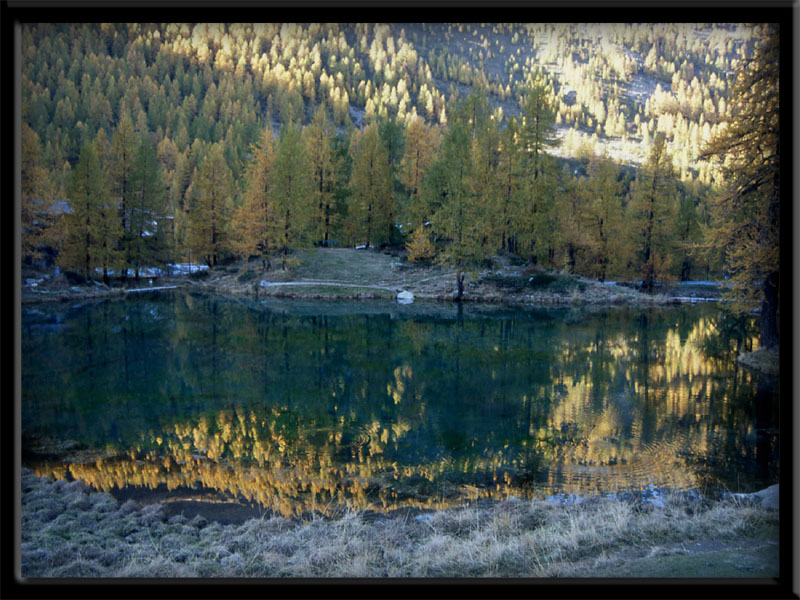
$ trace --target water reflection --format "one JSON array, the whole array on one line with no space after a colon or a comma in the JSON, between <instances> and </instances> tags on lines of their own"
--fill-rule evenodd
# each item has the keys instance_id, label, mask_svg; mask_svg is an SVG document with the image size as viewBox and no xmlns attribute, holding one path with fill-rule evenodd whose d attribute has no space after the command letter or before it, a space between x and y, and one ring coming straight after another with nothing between
<instances>
[{"instance_id":1,"label":"water reflection","mask_svg":"<svg viewBox=\"0 0 800 600\"><path fill-rule=\"evenodd\" d=\"M755 345L753 332L746 327L733 331L717 307L703 306L642 311L612 310L587 314L569 310L483 311L372 304L345 311L340 305L259 304L176 293L62 309L51 307L23 312L23 433L77 440L91 451L78 461L37 461L30 464L38 474L79 477L104 492L129 486L214 489L223 497L253 502L290 517L311 510L329 513L342 507L387 510L404 506L445 507L471 500L553 493L603 493L652 485L684 489L717 484L746 491L775 481L778 476L777 386L738 368L732 357L741 344ZM39 327L40 323L58 323L58 328Z\"/></svg>"}]
</instances>

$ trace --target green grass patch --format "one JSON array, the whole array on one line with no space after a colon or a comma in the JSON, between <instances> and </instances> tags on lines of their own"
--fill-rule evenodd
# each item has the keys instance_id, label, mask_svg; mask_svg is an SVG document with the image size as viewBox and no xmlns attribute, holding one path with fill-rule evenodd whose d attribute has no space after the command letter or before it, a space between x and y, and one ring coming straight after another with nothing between
<instances>
[{"instance_id":1,"label":"green grass patch","mask_svg":"<svg viewBox=\"0 0 800 600\"><path fill-rule=\"evenodd\" d=\"M361 298L392 299L396 296L393 292L365 286L348 286L314 284L310 285L284 285L265 288L267 294L277 296L303 297L308 298L342 299Z\"/></svg>"}]
</instances>

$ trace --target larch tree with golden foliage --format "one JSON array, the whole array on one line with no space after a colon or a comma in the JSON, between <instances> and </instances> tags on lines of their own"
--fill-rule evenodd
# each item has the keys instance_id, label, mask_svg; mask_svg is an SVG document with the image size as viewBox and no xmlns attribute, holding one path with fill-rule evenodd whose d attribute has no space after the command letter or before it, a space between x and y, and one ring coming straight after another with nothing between
<instances>
[{"instance_id":1,"label":"larch tree with golden foliage","mask_svg":"<svg viewBox=\"0 0 800 600\"><path fill-rule=\"evenodd\" d=\"M418 225L413 232L410 240L406 243L407 257L408 261L413 262L418 262L428 260L436 256L435 247L431 241L429 233L424 225Z\"/></svg>"},{"instance_id":2,"label":"larch tree with golden foliage","mask_svg":"<svg viewBox=\"0 0 800 600\"><path fill-rule=\"evenodd\" d=\"M82 272L87 279L91 279L96 269L102 269L104 283L108 286L110 270L119 263L117 244L122 234L122 230L117 211L117 203L108 189L93 145L87 144L82 149L77 163L72 173L68 197L71 210L64 217L64 241L59 263L64 268Z\"/></svg>"},{"instance_id":3,"label":"larch tree with golden foliage","mask_svg":"<svg viewBox=\"0 0 800 600\"><path fill-rule=\"evenodd\" d=\"M271 267L270 254L277 246L276 216L270 194L270 186L269 182L275 158L272 128L268 122L256 144L251 147L252 159L247 165L245 172L245 184L242 203L235 211L231 220L231 249L245 260L252 256L259 256L264 272Z\"/></svg>"},{"instance_id":4,"label":"larch tree with golden foliage","mask_svg":"<svg viewBox=\"0 0 800 600\"><path fill-rule=\"evenodd\" d=\"M628 211L634 247L638 250L638 263L642 278L641 290L647 293L653 293L656 281L667 277L671 266L672 246L677 193L676 186L676 176L671 158L667 150L665 134L659 132L651 148L646 162L640 170L637 180L631 189L631 200L628 206Z\"/></svg>"},{"instance_id":5,"label":"larch tree with golden foliage","mask_svg":"<svg viewBox=\"0 0 800 600\"><path fill-rule=\"evenodd\" d=\"M51 181L42 159L42 150L38 135L23 121L21 132L21 259L40 259L43 255L43 247L54 243L56 230L54 226L56 219L54 211L53 190Z\"/></svg>"},{"instance_id":6,"label":"larch tree with golden foliage","mask_svg":"<svg viewBox=\"0 0 800 600\"><path fill-rule=\"evenodd\" d=\"M590 161L588 167L588 180L585 185L588 195L587 218L587 230L592 263L588 265L590 273L603 283L611 270L618 271L619 266L625 263L628 247L625 243L622 200L623 192L619 166L607 157L594 156Z\"/></svg>"},{"instance_id":7,"label":"larch tree with golden foliage","mask_svg":"<svg viewBox=\"0 0 800 600\"><path fill-rule=\"evenodd\" d=\"M301 136L305 147L305 152L313 181L314 214L311 233L314 243L323 246L327 246L331 238L331 234L336 224L336 218L334 202L334 195L336 180L336 168L332 144L335 128L334 124L327 116L324 105L320 105L309 125L303 128Z\"/></svg>"},{"instance_id":8,"label":"larch tree with golden foliage","mask_svg":"<svg viewBox=\"0 0 800 600\"><path fill-rule=\"evenodd\" d=\"M779 340L780 261L779 250L780 228L780 81L780 46L777 26L763 26L761 43L752 59L746 61L738 74L729 99L729 116L724 127L703 151L702 158L717 161L723 178L717 197L711 201L717 227L710 230L707 240L710 247L722 250L733 290L733 296L740 308L747 309L760 305L760 336L762 348L778 348Z\"/></svg>"},{"instance_id":9,"label":"larch tree with golden foliage","mask_svg":"<svg viewBox=\"0 0 800 600\"><path fill-rule=\"evenodd\" d=\"M418 223L426 221L430 216L420 207L423 177L434 158L439 145L440 138L438 129L425 123L421 117L414 115L408 122L406 133L406 143L400 167L400 180L409 193L409 215L415 228Z\"/></svg>"},{"instance_id":10,"label":"larch tree with golden foliage","mask_svg":"<svg viewBox=\"0 0 800 600\"><path fill-rule=\"evenodd\" d=\"M460 119L454 119L443 138L440 150L425 179L425 191L429 204L437 207L431 219L434 232L441 239L446 240L446 245L438 257L441 262L455 269L456 281L455 300L460 301L463 297L466 271L474 267L484 256L482 241L485 234L478 225L480 208L472 189L471 180L473 175L472 146L467 123Z\"/></svg>"},{"instance_id":11,"label":"larch tree with golden foliage","mask_svg":"<svg viewBox=\"0 0 800 600\"><path fill-rule=\"evenodd\" d=\"M119 243L120 257L122 263L121 272L124 279L127 275L127 270L129 265L130 249L135 236L131 231L131 223L130 218L133 189L132 181L138 143L138 137L128 113L123 111L111 140L110 157L97 156L110 179L112 193L118 200L118 210L122 233Z\"/></svg>"},{"instance_id":12,"label":"larch tree with golden foliage","mask_svg":"<svg viewBox=\"0 0 800 600\"><path fill-rule=\"evenodd\" d=\"M283 126L279 139L272 172L270 178L270 194L276 215L277 235L276 240L282 256L282 270L287 270L289 249L308 245L310 225L313 219L313 201L311 193L313 183L307 164L307 159L301 137L299 126L292 121Z\"/></svg>"},{"instance_id":13,"label":"larch tree with golden foliage","mask_svg":"<svg viewBox=\"0 0 800 600\"><path fill-rule=\"evenodd\" d=\"M351 153L353 160L353 167L350 181L351 201L349 213L350 226L354 232L357 243L364 244L366 248L378 245L391 239L392 217L394 213L391 175L388 154L381 141L377 124L372 123L361 132L355 132L351 141Z\"/></svg>"},{"instance_id":14,"label":"larch tree with golden foliage","mask_svg":"<svg viewBox=\"0 0 800 600\"><path fill-rule=\"evenodd\" d=\"M553 249L554 216L555 169L554 160L547 150L559 145L555 133L555 112L552 88L543 80L537 77L526 89L517 136L522 184L520 191L517 218L518 237L520 244L520 252L528 255L529 263L536 264L541 259L549 259Z\"/></svg>"},{"instance_id":15,"label":"larch tree with golden foliage","mask_svg":"<svg viewBox=\"0 0 800 600\"><path fill-rule=\"evenodd\" d=\"M191 199L189 204L187 245L191 253L192 260L201 259L210 267L216 265L225 242L225 234L230 205L232 188L232 175L224 157L223 146L220 142L212 146L196 169L191 186Z\"/></svg>"}]
</instances>

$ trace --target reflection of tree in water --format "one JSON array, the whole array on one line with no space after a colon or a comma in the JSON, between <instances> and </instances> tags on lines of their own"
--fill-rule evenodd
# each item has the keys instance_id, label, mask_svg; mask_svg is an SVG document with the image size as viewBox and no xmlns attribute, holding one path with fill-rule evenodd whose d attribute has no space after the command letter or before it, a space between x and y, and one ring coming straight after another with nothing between
<instances>
[{"instance_id":1,"label":"reflection of tree in water","mask_svg":"<svg viewBox=\"0 0 800 600\"><path fill-rule=\"evenodd\" d=\"M122 384L118 371L95 370L96 397L66 385L84 442L93 447L113 446L116 458L60 467L102 489L124 485L190 487L198 483L290 514L345 505L355 508L447 505L470 499L529 495L539 488L589 493L642 486L652 481L679 488L696 486L705 471L730 477L743 454L759 465L775 463L777 436L772 411L752 412L758 382L729 362L708 359L697 347L718 327L710 310L690 319L683 310L609 311L567 320L550 311L517 312L498 317L463 314L456 318L375 315L289 316L203 297L173 295L161 302L106 304L85 327L71 324L72 332L104 339L104 355L132 375ZM114 434L94 416L100 401L110 407L103 421L119 427ZM90 364L95 355L75 358L71 366ZM109 333L122 322L124 335ZM752 424L765 434L754 438Z\"/></svg>"},{"instance_id":2,"label":"reflection of tree in water","mask_svg":"<svg viewBox=\"0 0 800 600\"><path fill-rule=\"evenodd\" d=\"M758 349L758 329L755 317L748 314L743 314L728 310L723 307L716 317L708 318L706 332L700 343L700 348L705 355L710 358L727 360L734 359L740 354Z\"/></svg>"}]
</instances>

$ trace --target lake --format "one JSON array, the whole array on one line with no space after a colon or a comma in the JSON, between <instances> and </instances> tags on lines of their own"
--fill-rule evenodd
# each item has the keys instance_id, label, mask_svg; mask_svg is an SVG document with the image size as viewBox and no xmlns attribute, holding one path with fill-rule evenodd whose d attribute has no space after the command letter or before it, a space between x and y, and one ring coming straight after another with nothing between
<instances>
[{"instance_id":1,"label":"lake","mask_svg":"<svg viewBox=\"0 0 800 600\"><path fill-rule=\"evenodd\" d=\"M82 479L95 488L125 498L240 506L290 517L316 511L330 515L343 509L445 508L470 502L567 494L587 495L653 489L756 491L779 480L778 381L736 366L737 352L758 346L754 319L733 319L714 304L650 309L516 309L470 305L312 302L223 298L175 291L138 294L123 300L22 306L22 432L25 446L55 439L73 450L45 456L23 451L23 463L39 475Z\"/></svg>"}]
</instances>

